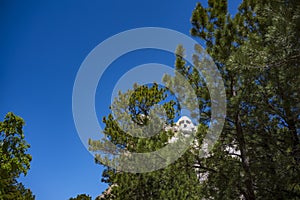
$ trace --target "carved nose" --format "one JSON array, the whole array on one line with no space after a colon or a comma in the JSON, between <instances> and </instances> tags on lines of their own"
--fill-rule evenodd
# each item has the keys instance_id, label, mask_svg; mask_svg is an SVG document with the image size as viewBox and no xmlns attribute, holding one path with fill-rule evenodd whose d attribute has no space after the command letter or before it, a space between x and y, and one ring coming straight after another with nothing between
<instances>
[{"instance_id":1,"label":"carved nose","mask_svg":"<svg viewBox=\"0 0 300 200\"><path fill-rule=\"evenodd\" d=\"M188 125L184 124L184 128L188 127L186 126Z\"/></svg>"}]
</instances>

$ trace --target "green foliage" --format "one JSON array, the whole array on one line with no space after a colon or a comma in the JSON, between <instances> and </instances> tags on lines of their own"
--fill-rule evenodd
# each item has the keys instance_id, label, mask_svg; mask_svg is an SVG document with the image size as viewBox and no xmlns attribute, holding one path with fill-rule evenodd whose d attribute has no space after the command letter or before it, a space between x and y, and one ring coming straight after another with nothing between
<instances>
[{"instance_id":1,"label":"green foliage","mask_svg":"<svg viewBox=\"0 0 300 200\"><path fill-rule=\"evenodd\" d=\"M206 41L207 52L211 55L223 77L226 90L227 106L227 112L226 121L221 136L210 154L204 158L199 157L197 152L193 149L187 152L173 164L165 168L151 173L137 174L127 173L108 168L103 172L103 181L112 185L111 192L105 195L104 199L244 199L248 200L261 199L300 199L299 179L300 175L300 95L299 91L300 79L299 63L300 59L300 2L295 0L268 0L264 1L254 0L243 0L238 9L238 13L234 16L229 15L226 0L208 0L208 7L204 8L199 2L193 12L191 19L192 27L191 34ZM178 46L175 65L177 72L187 80L195 92L199 107L194 107L188 93L184 97L184 103L194 109L195 113L200 112L200 116L195 115L199 121L197 140L201 145L211 114L211 100L205 81L201 78L200 74L194 67L187 64L184 59L184 47ZM129 151L144 152L153 151L162 147L173 133L162 131L150 139L136 138L131 136L118 126L117 119L110 115L103 120L106 125L104 132L109 140L120 147ZM120 95L113 108L120 108L119 112L130 113L130 116L141 124L148 123L145 117L140 118L141 113L147 116L147 111L155 104L163 101L166 97L157 90L150 87L143 87L134 94L130 92ZM164 80L167 85L172 85L175 91L183 91L182 82L165 75ZM207 71L206 64L201 63L199 59L202 52L195 46L194 66L201 64ZM103 149L105 143L97 141L90 141L91 150ZM182 105L169 104L170 118L175 117L176 110ZM207 178L200 182L197 178L196 173L207 174ZM121 107L130 96L130 107ZM239 153L230 152L225 149L230 146L236 149ZM96 159L97 163L103 163L100 159Z\"/></svg>"},{"instance_id":2,"label":"green foliage","mask_svg":"<svg viewBox=\"0 0 300 200\"><path fill-rule=\"evenodd\" d=\"M241 3L238 14L233 17L228 15L225 1L209 1L209 8L204 8L199 3L193 13L192 20L193 27L191 31L192 35L200 37L207 42L207 48L222 73L227 91L228 106L227 113L227 119L219 145L214 150L214 155L204 160L205 167L215 170L204 185L206 197L230 199L242 196L246 199L296 199L300 197L299 182L296 177L300 177L299 164L300 160L299 127L300 112L299 105L299 89L300 73L299 68L299 1L261 1L245 0ZM239 160L233 160L224 154L224 146L232 144L236 145L241 153ZM228 185L224 186L225 180Z\"/></svg>"},{"instance_id":3,"label":"green foliage","mask_svg":"<svg viewBox=\"0 0 300 200\"><path fill-rule=\"evenodd\" d=\"M102 180L111 186L109 192L104 192L102 199L144 199L197 199L199 188L197 177L193 165L194 155L189 151L173 164L164 169L146 173L128 173L109 168L104 171ZM130 113L129 117L138 122L141 126L146 125L150 110L156 104L162 104L166 112L166 120L169 124L173 124L173 119L176 114L175 109L177 105L173 98L169 98L172 94L165 89L156 84L145 86L134 86L135 90L132 92L129 91L123 94L120 93L118 98L110 108L117 110L118 109ZM163 147L174 133L165 131L161 128L159 133L149 138L140 138L134 137L119 128L117 123L119 114L113 113L116 115L110 115L102 121L106 124L104 132L114 144L125 150L129 150L132 152L147 152L154 151ZM91 150L97 151L101 148L111 152L109 148L105 148L105 141L89 141ZM96 156L96 162L101 164L103 160L100 156ZM126 99L130 99L129 104L126 104ZM141 113L143 117L140 119ZM177 107L177 112L179 111Z\"/></svg>"},{"instance_id":4,"label":"green foliage","mask_svg":"<svg viewBox=\"0 0 300 200\"><path fill-rule=\"evenodd\" d=\"M91 200L92 199L89 195L83 194L79 194L81 195L77 195L75 198L71 198L68 200Z\"/></svg>"},{"instance_id":5,"label":"green foliage","mask_svg":"<svg viewBox=\"0 0 300 200\"><path fill-rule=\"evenodd\" d=\"M127 199L173 199L198 199L200 187L195 171L193 168L193 162L194 158L191 153L187 153L174 163L166 168L152 172L146 173L140 173L132 174L134 173L116 172L109 169L104 172L103 176L106 177L105 182L114 183L115 185L109 193L105 193L104 197L99 199L116 199L120 200Z\"/></svg>"},{"instance_id":6,"label":"green foliage","mask_svg":"<svg viewBox=\"0 0 300 200\"><path fill-rule=\"evenodd\" d=\"M0 122L0 159L1 163L0 170L0 199L6 200L10 199L17 200L22 200L35 199L32 193L29 189L25 189L22 183L18 183L16 179L22 174L26 175L30 167L31 155L26 153L27 149L30 147L27 143L24 138L25 137L22 129L24 124L24 120L17 116L12 113L8 113L5 117L3 122Z\"/></svg>"}]
</instances>

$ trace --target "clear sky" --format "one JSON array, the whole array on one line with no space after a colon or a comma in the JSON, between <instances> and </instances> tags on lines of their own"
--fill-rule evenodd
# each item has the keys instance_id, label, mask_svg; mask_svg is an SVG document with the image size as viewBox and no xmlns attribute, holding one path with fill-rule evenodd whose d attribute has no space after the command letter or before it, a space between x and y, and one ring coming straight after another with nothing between
<instances>
[{"instance_id":1,"label":"clear sky","mask_svg":"<svg viewBox=\"0 0 300 200\"><path fill-rule=\"evenodd\" d=\"M102 166L96 165L92 156L86 149L79 138L74 123L72 113L72 90L77 71L88 53L102 41L120 32L134 28L145 27L164 27L188 34L191 26L189 21L197 0L180 0L176 1L162 0L141 1L133 0L124 1L118 0L107 1L95 0L78 0L72 1L60 0L44 1L0 0L0 112L1 122L7 112L11 111L25 119L26 124L24 128L27 142L31 145L29 152L33 157L30 170L27 176L21 179L25 186L30 188L36 196L36 200L64 200L82 193L90 194L94 198L102 192L107 186L101 182ZM110 98L114 84L122 74L135 65L152 62L163 63L172 66L174 62L174 57L166 56L157 52L150 52L146 51L128 55L127 59L120 58L107 71L97 88L102 91L105 87L105 92L96 92L96 109L99 120L107 114ZM240 0L231 0L230 5L230 12L234 13ZM202 1L202 5L206 5L206 1Z\"/></svg>"}]
</instances>

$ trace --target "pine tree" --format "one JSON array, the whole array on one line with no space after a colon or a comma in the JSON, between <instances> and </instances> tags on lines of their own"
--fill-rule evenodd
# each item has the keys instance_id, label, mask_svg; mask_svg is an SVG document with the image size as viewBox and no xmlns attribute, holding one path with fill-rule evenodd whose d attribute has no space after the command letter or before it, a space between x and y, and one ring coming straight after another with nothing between
<instances>
[{"instance_id":1,"label":"pine tree","mask_svg":"<svg viewBox=\"0 0 300 200\"><path fill-rule=\"evenodd\" d=\"M71 198L68 200L91 200L92 199L89 195L83 194L79 194L81 195L77 195L75 198Z\"/></svg>"},{"instance_id":2,"label":"pine tree","mask_svg":"<svg viewBox=\"0 0 300 200\"><path fill-rule=\"evenodd\" d=\"M300 175L300 146L299 142L300 120L300 98L299 94L300 76L299 64L300 52L300 6L297 0L268 0L264 1L252 0L243 0L238 9L238 13L234 16L229 15L226 0L208 0L208 7L204 8L199 2L193 12L191 19L192 26L191 35L206 41L206 50L212 57L222 75L226 89L227 107L226 119L223 130L216 145L208 156L203 158L196 151L188 150L179 160L165 168L152 172L135 174L123 172L108 168L103 173L103 181L116 186L104 199L243 199L249 200L260 199L300 199L299 179ZM178 46L175 67L178 73L187 80L194 90L198 104L189 104L189 93L183 102L194 109L195 113L200 112L200 116L195 115L199 123L196 139L201 144L208 128L211 115L211 99L206 83L194 66L202 64L199 59L200 50L196 47L193 66L184 61L184 47ZM164 146L173 133L162 131L153 137L145 139L137 138L128 135L118 127L115 117L111 115L104 119L106 126L104 132L113 143L126 150L140 152L154 151ZM149 109L156 103L164 101L164 91L150 87L143 87L132 100L128 108L122 107L123 103L132 93L120 94L119 100L115 106L120 109L120 113L129 110L130 115L126 115L142 125L148 123L147 119ZM180 106L170 102L166 108L169 112L168 121L170 125ZM164 80L167 85L172 85L175 90L182 90L181 83L177 79L166 76ZM104 142L90 141L91 149L95 151L102 149L111 150ZM207 178L199 183L196 173L206 174ZM96 156L96 162L102 164L106 162ZM235 152L227 151L228 147L235 148Z\"/></svg>"},{"instance_id":3,"label":"pine tree","mask_svg":"<svg viewBox=\"0 0 300 200\"><path fill-rule=\"evenodd\" d=\"M100 199L154 199L196 199L199 195L198 191L200 186L193 166L194 155L188 150L179 160L165 168L156 171L144 173L130 173L116 170L109 167L104 171L102 180L110 185L110 191L104 193ZM168 90L156 84L145 86L134 86L135 90L122 94L121 92L118 98L111 107L122 110L130 114L126 116L142 126L147 123L149 112L155 104L162 104L166 112L166 123L172 125L174 117L177 115L178 110L176 102ZM103 120L106 125L104 131L108 138L116 145L123 149L130 150L130 152L150 152L162 148L174 134L171 130L168 132L161 128L157 134L149 138L142 138L134 137L127 133L119 127L117 123L118 116L124 117L122 114L118 115L116 111L114 117L112 114ZM89 140L91 150L96 151L101 148L110 153L115 151L110 149L105 140L101 141L95 141ZM98 154L95 161L100 164L108 161ZM129 99L129 105L126 104L126 99Z\"/></svg>"},{"instance_id":4,"label":"pine tree","mask_svg":"<svg viewBox=\"0 0 300 200\"><path fill-rule=\"evenodd\" d=\"M241 197L248 199L295 199L299 198L299 183L295 177L299 177L299 92L299 62L296 58L299 58L299 3L295 1L243 1L239 8L238 14L234 17L230 17L227 11L227 1L208 1L209 8L203 8L199 3L192 15L193 28L191 34L206 40L207 48L223 75L227 92L228 105L226 123L220 142L220 148L216 147L213 156L205 160L206 167L213 168L217 172L211 173L205 185L206 196L210 197L226 199ZM240 158L234 162L229 161L230 157L225 155L222 146L229 144L234 141L241 153ZM229 183L226 187L222 182Z\"/></svg>"}]
</instances>

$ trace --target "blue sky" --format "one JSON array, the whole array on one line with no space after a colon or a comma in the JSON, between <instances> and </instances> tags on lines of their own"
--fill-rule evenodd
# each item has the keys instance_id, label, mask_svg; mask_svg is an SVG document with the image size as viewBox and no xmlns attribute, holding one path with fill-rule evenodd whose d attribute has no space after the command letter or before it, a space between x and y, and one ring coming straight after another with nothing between
<instances>
[{"instance_id":1,"label":"blue sky","mask_svg":"<svg viewBox=\"0 0 300 200\"><path fill-rule=\"evenodd\" d=\"M21 179L24 184L32 190L38 200L59 200L67 199L81 193L90 194L94 198L102 192L107 186L100 181L103 167L95 164L92 156L85 148L78 136L74 123L72 113L72 90L77 71L88 53L101 42L113 35L129 29L141 27L164 27L188 34L191 27L189 22L192 11L198 1L193 0L163 1L159 0L145 1L116 1L84 0L74 1L38 1L2 0L0 4L0 92L0 116L2 120L6 113L11 111L20 116L26 121L25 131L26 139L31 146L29 152L33 157L30 170L27 176ZM99 84L96 96L96 109L99 119L108 114L108 108L114 83L121 77L122 73L139 64L153 62L162 63L172 66L174 62L174 57L156 52L141 51L121 58L112 64ZM232 0L230 6L232 14L240 1ZM204 5L206 5L206 1L202 1Z\"/></svg>"}]
</instances>

